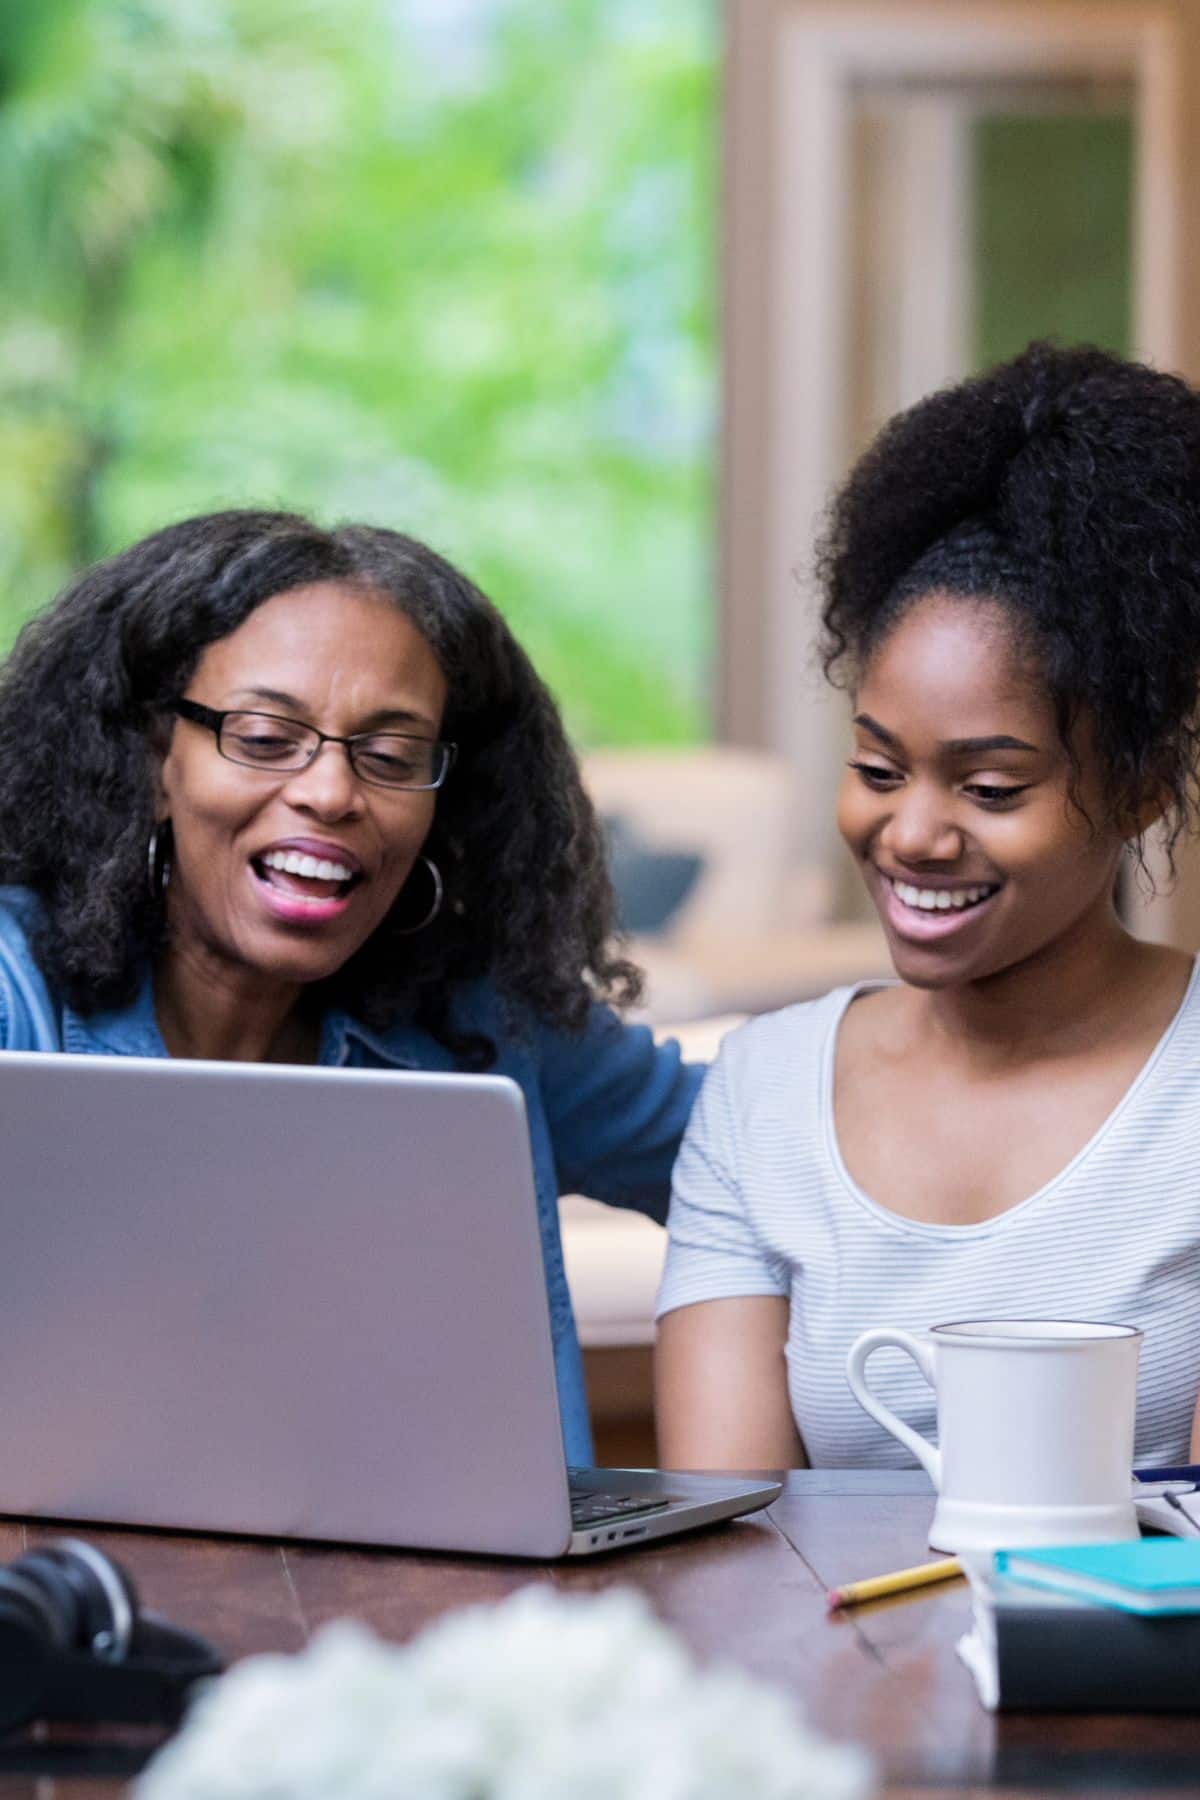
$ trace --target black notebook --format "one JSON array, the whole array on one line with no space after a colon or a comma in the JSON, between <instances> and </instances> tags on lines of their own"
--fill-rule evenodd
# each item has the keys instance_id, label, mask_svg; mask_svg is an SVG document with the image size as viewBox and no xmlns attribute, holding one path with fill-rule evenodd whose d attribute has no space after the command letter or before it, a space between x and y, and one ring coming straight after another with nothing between
<instances>
[{"instance_id":1,"label":"black notebook","mask_svg":"<svg viewBox=\"0 0 1200 1800\"><path fill-rule=\"evenodd\" d=\"M963 1558L972 1594L973 1626L958 1643L958 1653L973 1675L983 1704L994 1710L1117 1711L1195 1711L1200 1690L1200 1614L1147 1617L1012 1582L994 1573L989 1560Z\"/></svg>"}]
</instances>

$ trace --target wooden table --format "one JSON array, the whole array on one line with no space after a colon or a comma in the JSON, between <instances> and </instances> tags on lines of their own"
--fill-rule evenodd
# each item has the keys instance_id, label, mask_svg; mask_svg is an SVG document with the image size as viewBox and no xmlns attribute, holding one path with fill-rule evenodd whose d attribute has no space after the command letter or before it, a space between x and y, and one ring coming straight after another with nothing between
<instances>
[{"instance_id":1,"label":"wooden table","mask_svg":"<svg viewBox=\"0 0 1200 1800\"><path fill-rule=\"evenodd\" d=\"M110 1530L86 1533L131 1568L146 1603L208 1636L232 1658L263 1650L299 1650L316 1627L339 1615L354 1614L391 1639L404 1640L447 1609L502 1597L528 1582L552 1583L564 1592L591 1592L621 1583L638 1588L702 1658L723 1657L785 1686L825 1734L863 1743L879 1758L888 1797L1057 1795L1200 1795L1200 1716L987 1715L953 1648L969 1617L966 1584L955 1581L828 1618L823 1597L830 1585L924 1560L932 1501L923 1472L805 1471L791 1474L783 1497L767 1514L664 1544L556 1567L249 1540ZM122 1791L121 1777L96 1778L98 1748L86 1745L89 1774L63 1776L57 1766L77 1755L61 1743L11 1744L0 1780L0 1800L78 1800ZM9 1558L48 1533L43 1528L0 1522L0 1557Z\"/></svg>"}]
</instances>

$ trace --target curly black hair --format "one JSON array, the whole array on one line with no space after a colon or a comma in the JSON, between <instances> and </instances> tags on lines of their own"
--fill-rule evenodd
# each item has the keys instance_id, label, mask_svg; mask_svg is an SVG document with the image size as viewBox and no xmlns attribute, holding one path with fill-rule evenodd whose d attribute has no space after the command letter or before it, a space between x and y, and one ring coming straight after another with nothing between
<instances>
[{"instance_id":1,"label":"curly black hair","mask_svg":"<svg viewBox=\"0 0 1200 1800\"><path fill-rule=\"evenodd\" d=\"M315 991L375 1028L410 1015L475 1063L487 1063L488 1044L455 1036L450 1005L454 984L487 975L511 1009L572 1029L581 1027L593 996L628 1005L640 995L640 974L618 951L603 839L554 701L494 606L454 567L423 544L398 532L352 523L329 531L294 513L234 510L188 519L159 531L89 570L23 629L0 673L0 880L29 886L40 897L45 916L33 949L47 977L72 1006L85 1013L127 1004L165 939L165 914L146 881L147 845L154 822L153 774L164 709L183 692L205 648L235 630L257 606L274 595L319 581L347 583L386 596L411 620L433 650L449 686L443 736L459 746L424 848L443 871L447 904L419 938L401 934L409 911L403 896L362 948Z\"/></svg>"},{"instance_id":2,"label":"curly black hair","mask_svg":"<svg viewBox=\"0 0 1200 1800\"><path fill-rule=\"evenodd\" d=\"M1168 848L1197 816L1200 664L1200 396L1181 379L1094 349L1035 344L1011 362L929 397L892 420L861 459L834 504L817 559L825 596L821 652L826 675L839 686L856 686L874 650L910 603L934 592L1001 601L1042 672L1067 752L1077 720L1089 717L1105 781L1105 803L1115 820L1152 795L1167 804Z\"/></svg>"}]
</instances>

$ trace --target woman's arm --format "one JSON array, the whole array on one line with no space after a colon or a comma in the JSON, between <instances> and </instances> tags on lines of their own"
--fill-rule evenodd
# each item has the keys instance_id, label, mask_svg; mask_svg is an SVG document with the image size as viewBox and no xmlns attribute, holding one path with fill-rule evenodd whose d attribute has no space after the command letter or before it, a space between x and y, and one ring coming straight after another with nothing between
<instances>
[{"instance_id":1,"label":"woman's arm","mask_svg":"<svg viewBox=\"0 0 1200 1800\"><path fill-rule=\"evenodd\" d=\"M659 1295L656 1382L660 1461L669 1468L764 1469L803 1465L805 1453L790 1409L785 1352L789 1332L792 1277L786 1262L765 1242L742 1184L745 1052L751 1040L745 1031L727 1038L700 1091L674 1172L667 1256ZM750 1088L756 1092L756 1070L751 1070Z\"/></svg>"},{"instance_id":2,"label":"woman's arm","mask_svg":"<svg viewBox=\"0 0 1200 1800\"><path fill-rule=\"evenodd\" d=\"M672 1165L704 1074L703 1066L683 1063L678 1043L656 1044L648 1027L624 1024L609 1008L596 1004L583 1033L542 1032L540 1048L541 1085L561 1192L579 1192L598 1200L639 1209L661 1223L666 1219Z\"/></svg>"},{"instance_id":3,"label":"woman's arm","mask_svg":"<svg viewBox=\"0 0 1200 1800\"><path fill-rule=\"evenodd\" d=\"M784 1351L788 1331L789 1303L780 1295L721 1298L682 1306L660 1318L655 1363L658 1458L663 1467L681 1469L762 1470L804 1466L806 1460L790 1407Z\"/></svg>"}]
</instances>

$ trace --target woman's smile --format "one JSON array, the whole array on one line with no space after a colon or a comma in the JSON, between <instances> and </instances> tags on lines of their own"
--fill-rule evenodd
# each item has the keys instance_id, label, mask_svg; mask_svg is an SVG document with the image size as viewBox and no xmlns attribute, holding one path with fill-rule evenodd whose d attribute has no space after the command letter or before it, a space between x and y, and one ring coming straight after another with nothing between
<instances>
[{"instance_id":1,"label":"woman's smile","mask_svg":"<svg viewBox=\"0 0 1200 1800\"><path fill-rule=\"evenodd\" d=\"M313 838L293 838L275 843L250 857L248 867L264 905L279 919L303 925L318 925L340 917L347 911L353 894L362 884L365 876L359 859L340 844Z\"/></svg>"},{"instance_id":2,"label":"woman's smile","mask_svg":"<svg viewBox=\"0 0 1200 1800\"><path fill-rule=\"evenodd\" d=\"M943 939L978 924L987 914L991 903L1000 892L1003 883L930 884L925 881L904 878L875 867L874 875L878 882L890 926L897 934L918 941Z\"/></svg>"}]
</instances>

